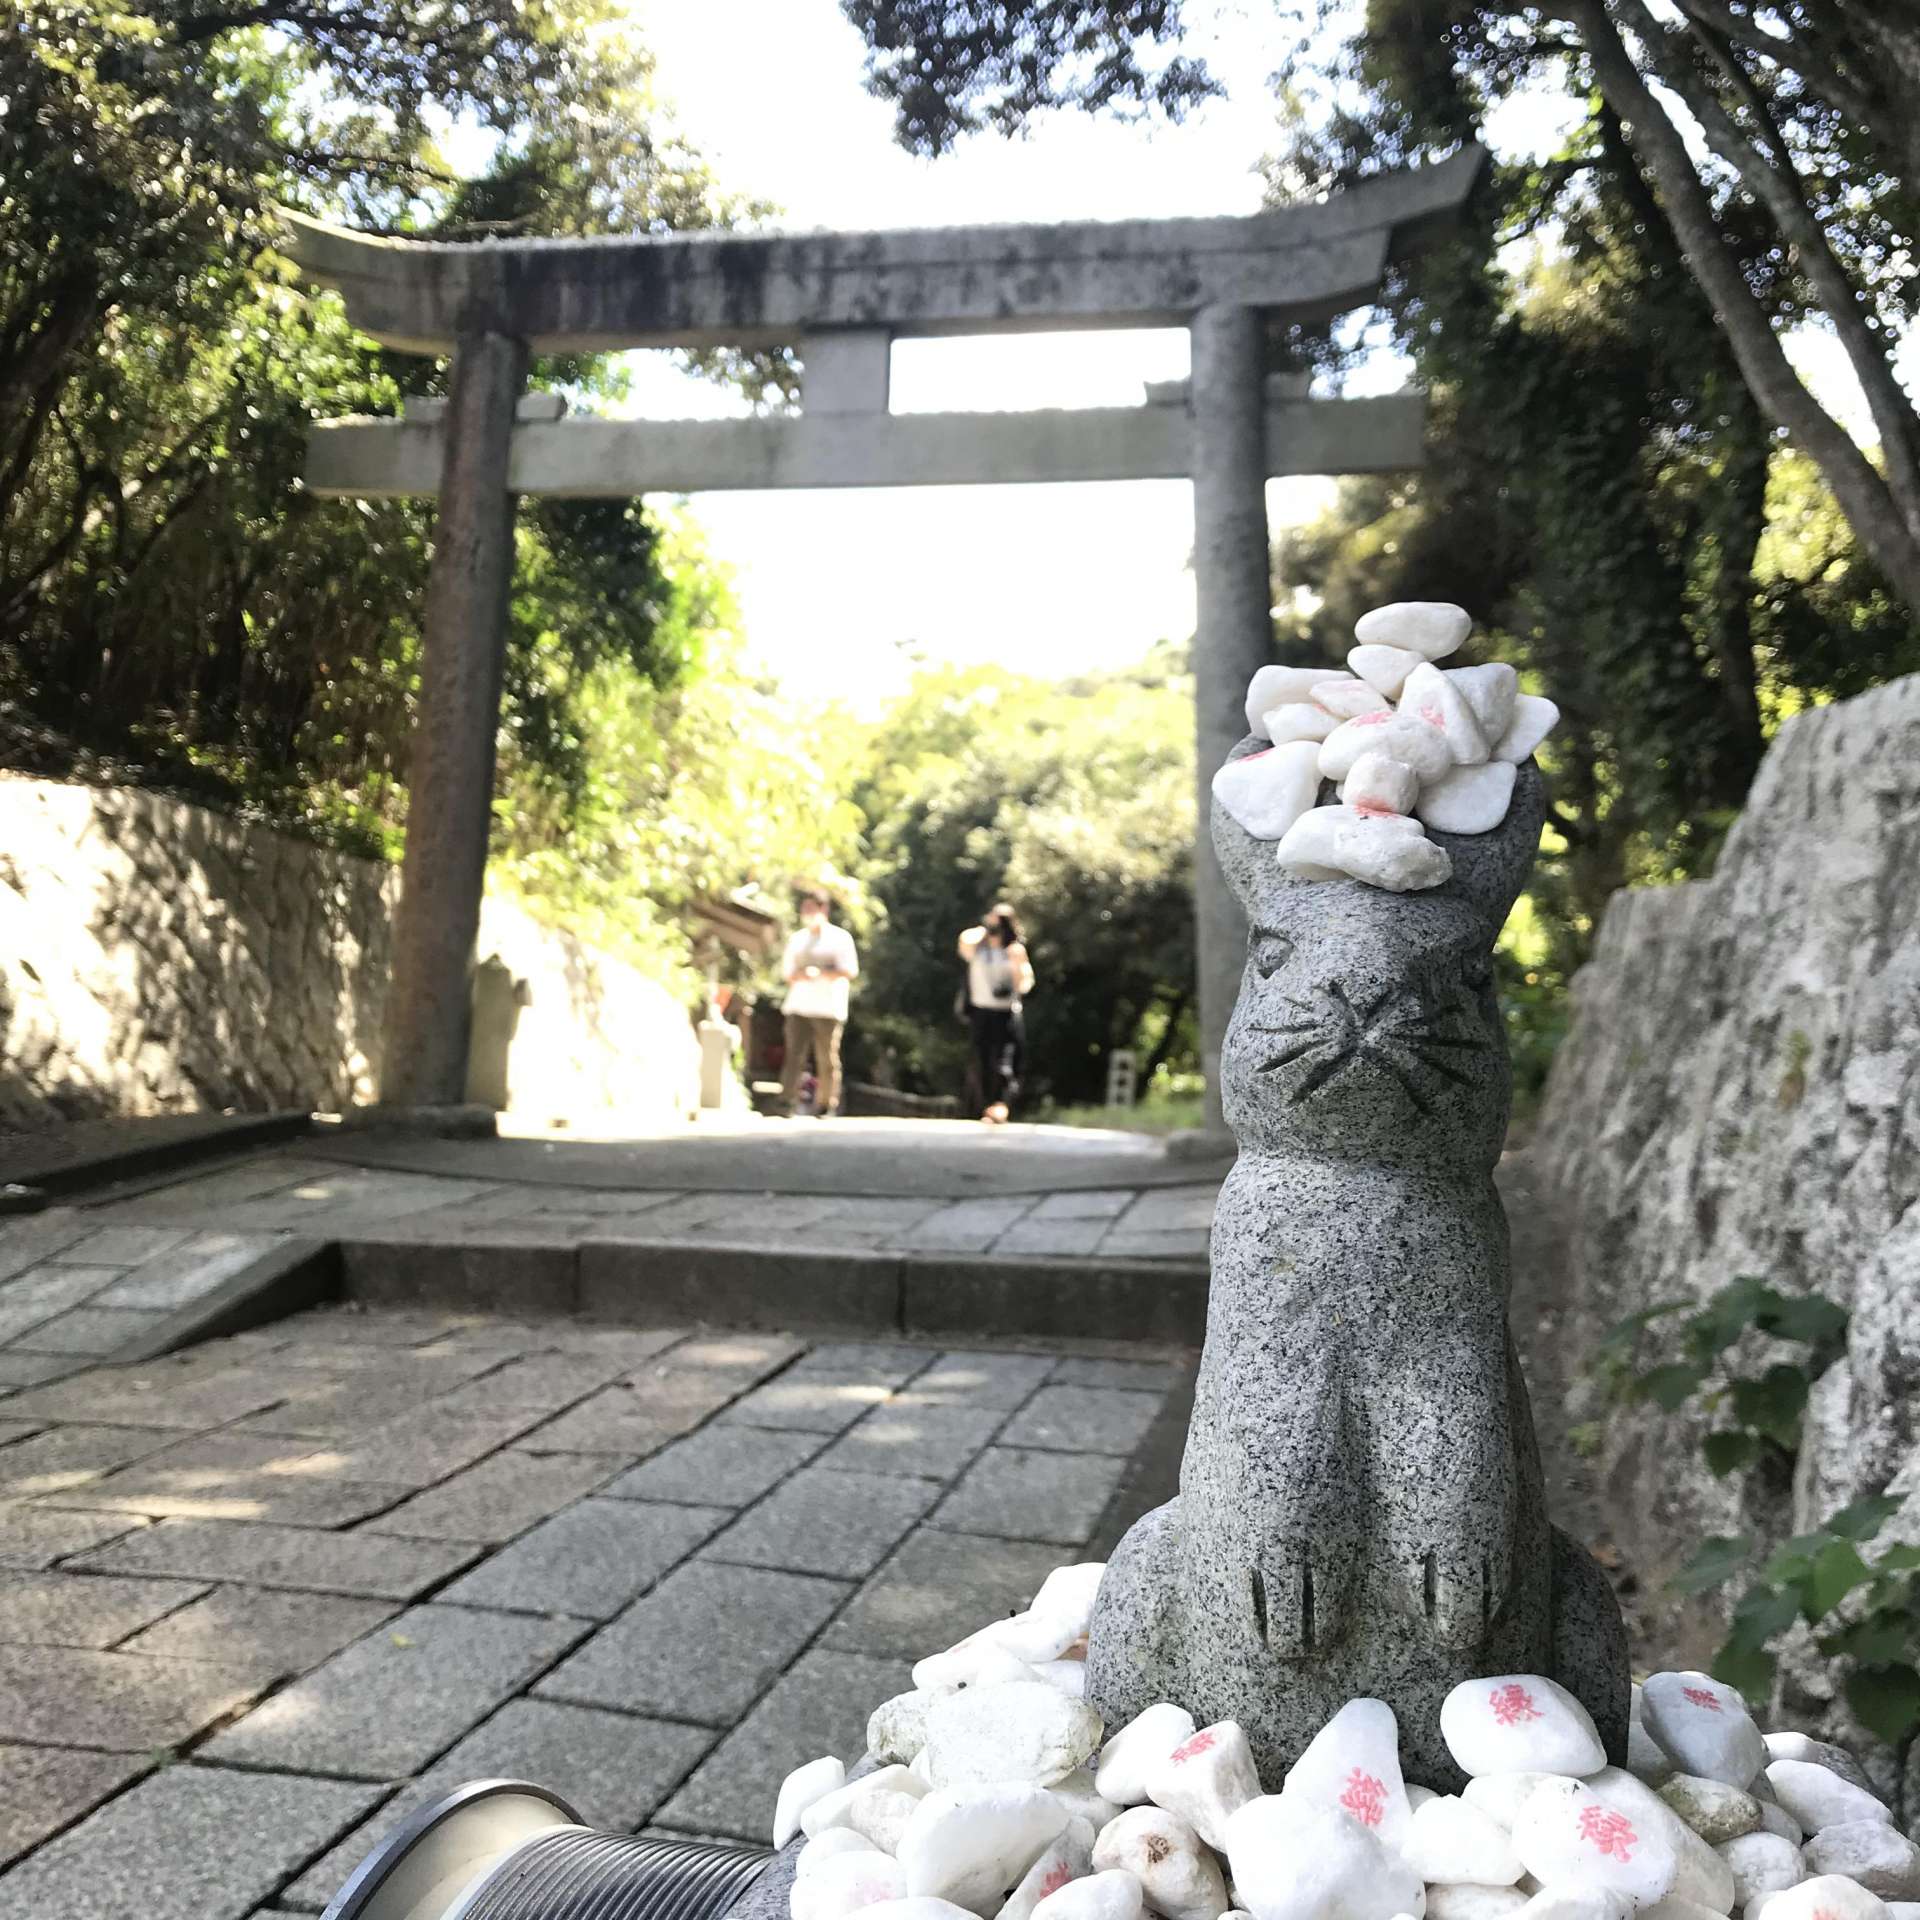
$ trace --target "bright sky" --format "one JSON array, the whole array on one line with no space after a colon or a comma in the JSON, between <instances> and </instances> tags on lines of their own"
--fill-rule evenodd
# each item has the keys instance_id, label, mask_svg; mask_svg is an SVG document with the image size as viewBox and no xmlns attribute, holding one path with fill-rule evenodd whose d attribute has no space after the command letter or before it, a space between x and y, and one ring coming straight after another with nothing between
<instances>
[{"instance_id":1,"label":"bright sky","mask_svg":"<svg viewBox=\"0 0 1920 1920\"><path fill-rule=\"evenodd\" d=\"M1193 622L1190 491L1184 481L1072 486L1018 486L707 495L692 504L713 551L734 568L752 652L785 681L871 706L906 681L905 643L938 660L1000 662L1054 675L1137 658L1162 636L1186 636ZM861 86L862 41L832 0L631 0L633 15L657 57L659 89L726 188L779 203L784 227L872 227L1252 212L1261 204L1254 163L1274 143L1263 81L1281 51L1274 0L1193 7L1201 42L1236 92L1179 127L1133 127L1076 114L1052 116L1020 142L983 135L937 163L914 160L893 143L890 109ZM1179 331L902 341L894 350L892 395L896 412L1136 404L1145 382L1186 376L1187 338ZM677 371L666 354L636 354L634 412L663 419L744 411L731 395ZM1312 511L1327 483L1274 482L1269 507L1276 524ZM1390 370L1374 386L1402 383Z\"/></svg>"}]
</instances>

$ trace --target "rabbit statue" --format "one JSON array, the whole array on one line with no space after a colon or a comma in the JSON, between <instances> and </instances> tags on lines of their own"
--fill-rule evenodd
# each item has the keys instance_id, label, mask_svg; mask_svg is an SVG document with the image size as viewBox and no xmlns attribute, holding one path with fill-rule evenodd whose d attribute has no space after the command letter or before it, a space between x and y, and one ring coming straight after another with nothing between
<instances>
[{"instance_id":1,"label":"rabbit statue","mask_svg":"<svg viewBox=\"0 0 1920 1920\"><path fill-rule=\"evenodd\" d=\"M1544 781L1531 760L1521 766L1505 821L1485 834L1432 836L1451 858L1451 878L1426 892L1392 893L1349 879L1297 879L1215 803L1214 847L1251 924L1247 968L1221 1059L1225 1113L1241 1152L1220 1193L1212 1237L1208 1328L1177 1498L1139 1520L1118 1547L1100 1586L1088 1653L1087 1696L1114 1729L1160 1699L1186 1707L1201 1725L1232 1718L1246 1729L1263 1779L1275 1786L1315 1732L1352 1697L1379 1697L1397 1711L1406 1777L1445 1792L1465 1781L1439 1735L1440 1704L1460 1681L1491 1674L1551 1676L1587 1706L1613 1762L1624 1763L1629 1703L1628 1646L1616 1601L1592 1558L1549 1525L1529 1405L1508 1328L1509 1233L1491 1177L1505 1137L1512 1081L1491 972L1491 947L1531 868L1545 811ZM1233 759L1266 746L1249 736Z\"/></svg>"}]
</instances>

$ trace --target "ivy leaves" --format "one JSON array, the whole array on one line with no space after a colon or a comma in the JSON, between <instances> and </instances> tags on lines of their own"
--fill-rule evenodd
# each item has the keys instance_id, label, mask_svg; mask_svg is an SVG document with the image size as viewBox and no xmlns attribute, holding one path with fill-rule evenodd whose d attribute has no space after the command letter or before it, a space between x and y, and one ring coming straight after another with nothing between
<instances>
[{"instance_id":1,"label":"ivy leaves","mask_svg":"<svg viewBox=\"0 0 1920 1920\"><path fill-rule=\"evenodd\" d=\"M1753 1572L1759 1544L1751 1535L1710 1536L1670 1584L1679 1593L1705 1594L1748 1575L1711 1671L1757 1703L1768 1696L1776 1679L1780 1638L1802 1626L1812 1630L1821 1653L1845 1665L1843 1689L1856 1718L1879 1738L1894 1744L1920 1727L1920 1545L1895 1543L1873 1550L1884 1525L1906 1504L1899 1496L1883 1493L1860 1498L1829 1516L1821 1527L1778 1545ZM1812 1385L1844 1351L1846 1312L1819 1294L1785 1295L1755 1279L1743 1277L1688 1314L1687 1303L1663 1303L1619 1323L1604 1342L1599 1357L1619 1395L1677 1412L1697 1395L1724 1418L1702 1441L1703 1456L1717 1477L1749 1470L1772 1456L1792 1465ZM1756 1375L1724 1372L1728 1353L1750 1332L1803 1349L1805 1358L1774 1361ZM1672 1343L1680 1355L1636 1374L1630 1362L1646 1331L1681 1314Z\"/></svg>"}]
</instances>

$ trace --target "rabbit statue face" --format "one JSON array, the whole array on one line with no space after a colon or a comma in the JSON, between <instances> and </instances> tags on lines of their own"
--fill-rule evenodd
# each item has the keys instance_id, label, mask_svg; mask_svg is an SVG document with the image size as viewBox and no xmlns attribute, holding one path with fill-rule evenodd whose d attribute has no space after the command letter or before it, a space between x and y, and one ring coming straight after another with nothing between
<instances>
[{"instance_id":1,"label":"rabbit statue face","mask_svg":"<svg viewBox=\"0 0 1920 1920\"><path fill-rule=\"evenodd\" d=\"M1454 875L1440 888L1397 895L1354 880L1305 881L1278 867L1272 844L1254 840L1216 803L1212 822L1216 850L1251 923L1248 966L1222 1055L1225 1117L1242 1147L1256 1153L1366 1162L1443 1174L1487 1174L1497 1161L1507 1127L1511 1075L1492 978L1491 947L1531 868L1545 811L1544 783L1530 762L1521 771L1505 821L1488 834L1431 836L1451 857ZM1265 744L1249 737L1234 757Z\"/></svg>"}]
</instances>

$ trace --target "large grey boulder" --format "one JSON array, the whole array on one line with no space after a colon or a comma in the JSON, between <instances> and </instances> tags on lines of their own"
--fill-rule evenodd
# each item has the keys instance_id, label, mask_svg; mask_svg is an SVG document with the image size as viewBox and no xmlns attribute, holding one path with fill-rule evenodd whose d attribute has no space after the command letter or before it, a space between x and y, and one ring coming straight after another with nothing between
<instances>
[{"instance_id":1,"label":"large grey boulder","mask_svg":"<svg viewBox=\"0 0 1920 1920\"><path fill-rule=\"evenodd\" d=\"M1807 1530L1855 1496L1920 1486L1920 678L1908 678L1847 702L1801 712L1780 730L1710 880L1618 893L1608 907L1522 1172L1546 1210L1548 1256L1520 1290L1538 1301L1536 1327L1521 1327L1538 1391L1563 1392L1592 1457L1551 1459L1554 1477L1584 1488L1644 1595L1636 1647L1648 1665L1699 1665L1721 1636L1721 1623L1664 1592L1664 1581L1706 1535L1751 1532L1764 1541ZM1703 1300L1742 1274L1824 1293L1852 1309L1848 1352L1815 1392L1792 1482L1715 1481L1696 1450L1703 1419L1610 1407L1584 1367L1608 1326L1660 1300ZM1789 1652L1782 1710L1787 1717L1868 1749L1837 1696L1833 1666L1804 1642ZM1911 1497L1888 1535L1920 1539L1920 1501ZM1644 1344L1645 1363L1665 1358L1657 1331ZM1900 1792L1884 1754L1876 1784ZM1765 1364L1757 1345L1739 1358Z\"/></svg>"},{"instance_id":2,"label":"large grey boulder","mask_svg":"<svg viewBox=\"0 0 1920 1920\"><path fill-rule=\"evenodd\" d=\"M1207 1723L1232 1717L1248 1731L1263 1778L1273 1787L1322 1725L1352 1697L1375 1696L1395 1707L1408 1778L1447 1790L1463 1781L1439 1734L1439 1706L1458 1682L1483 1674L1546 1673L1585 1702L1616 1762L1624 1756L1628 1705L1627 1649L1617 1607L1596 1563L1549 1527L1528 1403L1507 1329L1508 1232L1491 1177L1506 1131L1511 1079L1489 962L1492 943L1531 867L1544 814L1543 781L1529 762L1502 826L1484 835L1434 835L1452 859L1452 878L1432 890L1395 895L1352 880L1301 881L1215 805L1213 839L1253 929L1243 985L1222 1056L1225 1114L1242 1150L1215 1213L1208 1334L1177 1499L1144 1518L1122 1542L1101 1585L1089 1650L1088 1695L1112 1727L1165 1698Z\"/></svg>"}]
</instances>

